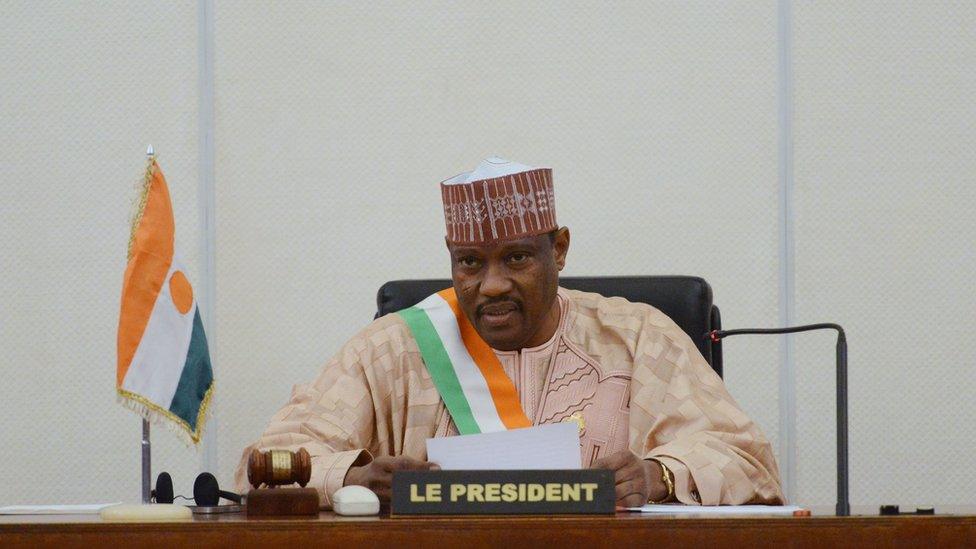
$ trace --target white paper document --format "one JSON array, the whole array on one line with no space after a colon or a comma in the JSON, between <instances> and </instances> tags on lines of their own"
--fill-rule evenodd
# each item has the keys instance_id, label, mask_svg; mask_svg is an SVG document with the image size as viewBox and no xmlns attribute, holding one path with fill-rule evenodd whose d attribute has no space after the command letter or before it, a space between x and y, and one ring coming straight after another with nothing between
<instances>
[{"instance_id":1,"label":"white paper document","mask_svg":"<svg viewBox=\"0 0 976 549\"><path fill-rule=\"evenodd\" d=\"M566 423L550 424L499 432L428 439L427 444L428 460L438 464L443 470L527 470L550 469L582 469L578 425L572 421Z\"/></svg>"},{"instance_id":2,"label":"white paper document","mask_svg":"<svg viewBox=\"0 0 976 549\"><path fill-rule=\"evenodd\" d=\"M796 506L743 505L735 506L703 506L672 504L646 504L641 507L626 508L630 511L655 514L729 516L730 515L792 515L794 512L803 508Z\"/></svg>"},{"instance_id":3,"label":"white paper document","mask_svg":"<svg viewBox=\"0 0 976 549\"><path fill-rule=\"evenodd\" d=\"M85 504L69 505L16 505L0 507L0 515L56 515L79 514L97 514L104 508L111 506L120 504L122 502L115 502L113 503Z\"/></svg>"}]
</instances>

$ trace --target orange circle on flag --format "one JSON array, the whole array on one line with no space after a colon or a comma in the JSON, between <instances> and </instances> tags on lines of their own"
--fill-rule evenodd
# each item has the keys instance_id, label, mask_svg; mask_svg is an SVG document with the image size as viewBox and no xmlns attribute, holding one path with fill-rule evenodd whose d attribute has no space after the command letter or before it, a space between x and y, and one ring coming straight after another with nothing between
<instances>
[{"instance_id":1,"label":"orange circle on flag","mask_svg":"<svg viewBox=\"0 0 976 549\"><path fill-rule=\"evenodd\" d=\"M171 296L176 309L182 314L189 312L193 302L193 291L191 286L184 274L180 271L176 271L172 276L169 283Z\"/></svg>"}]
</instances>

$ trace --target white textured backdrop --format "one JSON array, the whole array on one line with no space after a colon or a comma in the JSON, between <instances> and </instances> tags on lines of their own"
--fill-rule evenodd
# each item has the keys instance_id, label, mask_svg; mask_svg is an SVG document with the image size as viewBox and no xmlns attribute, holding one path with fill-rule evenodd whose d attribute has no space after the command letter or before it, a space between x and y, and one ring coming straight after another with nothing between
<instances>
[{"instance_id":1,"label":"white textured backdrop","mask_svg":"<svg viewBox=\"0 0 976 549\"><path fill-rule=\"evenodd\" d=\"M212 348L217 373L217 471L228 486L241 448L258 434L295 384L309 381L344 340L371 319L377 286L392 278L448 276L437 182L493 154L554 168L559 220L574 232L567 274L697 274L710 281L727 327L775 325L779 308L776 2L471 2L354 4L237 2L215 4L216 329ZM972 184L973 8L953 4L803 3L794 8L797 321L837 320L851 327L853 503L962 503L974 488L966 457L976 449L965 395L974 388L966 367L976 350L954 326L973 321ZM114 403L115 332L129 212L147 141L155 144L173 193L179 239L200 293L199 152L197 5L116 1L68 8L55 2L0 5L0 338L2 457L0 503L138 499L138 418ZM832 340L815 334L798 339L798 500L807 505L833 502ZM779 433L777 341L756 338L726 342L726 378L733 393L775 442ZM153 463L174 473L178 492L188 493L202 457L157 429ZM942 474L912 476L918 465Z\"/></svg>"},{"instance_id":2,"label":"white textured backdrop","mask_svg":"<svg viewBox=\"0 0 976 549\"><path fill-rule=\"evenodd\" d=\"M128 240L128 221L145 165L145 145L154 144L172 192L178 243L198 291L197 137L197 80L196 7L155 2L105 2L80 4L33 2L0 2L0 350L0 462L0 504L139 500L141 419L115 403L116 333ZM154 462L172 472L178 492L190 493L200 456L160 428L154 437Z\"/></svg>"},{"instance_id":3,"label":"white textured backdrop","mask_svg":"<svg viewBox=\"0 0 976 549\"><path fill-rule=\"evenodd\" d=\"M861 2L798 2L794 22L796 233L796 310L798 322L833 319L847 327L850 352L851 491L853 503L900 503L904 505L972 504L976 485L971 456L976 449L976 410L971 397L976 391L976 349L971 332L976 319L976 213L976 110L972 104L976 93L976 4L969 2ZM834 392L832 336L810 335L797 338L798 491L805 500L828 502L834 498Z\"/></svg>"}]
</instances>

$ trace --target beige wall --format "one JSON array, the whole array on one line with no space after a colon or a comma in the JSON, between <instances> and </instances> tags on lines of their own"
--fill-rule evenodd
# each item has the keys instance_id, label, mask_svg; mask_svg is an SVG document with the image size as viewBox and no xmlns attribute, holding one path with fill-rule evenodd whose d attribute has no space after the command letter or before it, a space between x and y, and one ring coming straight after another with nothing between
<instances>
[{"instance_id":1,"label":"beige wall","mask_svg":"<svg viewBox=\"0 0 976 549\"><path fill-rule=\"evenodd\" d=\"M210 326L218 387L214 458L183 448L167 432L155 431L155 470L170 469L187 494L199 466L215 467L221 482L228 485L242 446L256 436L296 383L308 381L343 341L372 317L377 286L391 278L448 276L437 182L493 154L554 168L559 219L574 231L568 274L698 274L711 281L727 327L773 325L778 320L780 256L777 96L777 4L770 2L511 3L373 4L218 2L214 8L214 72L199 71L198 5L120 2L72 7L24 2L0 7L0 198L1 367L10 381L0 386L4 453L21 467L0 469L0 504L138 498L138 418L113 402L114 338L129 211L146 143L154 143L173 192L180 241L193 273L205 271L200 185L210 161L215 169L216 326ZM975 487L963 456L973 450L972 434L952 429L972 376L965 375L976 348L937 322L946 311L961 324L973 320L971 251L973 194L963 186L972 178L971 68L976 42L963 33L974 17L948 4L925 7L795 3L794 10L796 320L836 319L851 328L853 502L910 502L909 491L890 488L892 476L933 459L948 474L910 485L917 502L962 502ZM833 501L831 340L814 334L797 340L798 499L808 505ZM741 403L776 442L781 431L778 377L782 360L775 340L739 339L726 344L726 380ZM215 86L215 156L201 159L199 98L209 77ZM957 396L955 410L935 402L942 388ZM882 321L895 327L894 336L883 336ZM39 475L15 474L28 465Z\"/></svg>"},{"instance_id":2,"label":"beige wall","mask_svg":"<svg viewBox=\"0 0 976 549\"><path fill-rule=\"evenodd\" d=\"M91 2L81 5L53 2L0 2L0 351L0 463L0 504L137 500L140 493L140 420L115 403L115 339L132 201L136 198L147 144L155 145L171 186L179 243L191 274L198 272L197 149L197 73L196 6L151 2ZM171 471L181 488L191 488L201 458L160 428L154 438L154 459Z\"/></svg>"},{"instance_id":3,"label":"beige wall","mask_svg":"<svg viewBox=\"0 0 976 549\"><path fill-rule=\"evenodd\" d=\"M976 486L971 457L976 445L976 409L970 396L976 391L976 346L970 334L976 315L976 257L972 248L976 231L976 113L972 98L976 96L976 4L955 2L799 2L795 9L795 34L796 318L802 322L833 318L848 328L850 350L852 495L856 503L900 502L904 504L971 503ZM832 355L829 336L809 336L797 342L798 493L819 501L829 501L835 491L828 481L834 472Z\"/></svg>"}]
</instances>

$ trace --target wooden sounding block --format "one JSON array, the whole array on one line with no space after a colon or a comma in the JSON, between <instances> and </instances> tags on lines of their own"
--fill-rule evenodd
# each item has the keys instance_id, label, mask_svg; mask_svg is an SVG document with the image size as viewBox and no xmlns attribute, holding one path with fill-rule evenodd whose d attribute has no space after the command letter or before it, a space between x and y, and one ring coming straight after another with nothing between
<instances>
[{"instance_id":1,"label":"wooden sounding block","mask_svg":"<svg viewBox=\"0 0 976 549\"><path fill-rule=\"evenodd\" d=\"M317 517L319 513L319 497L317 491L311 488L266 488L251 490L247 496L247 516L308 516Z\"/></svg>"}]
</instances>

